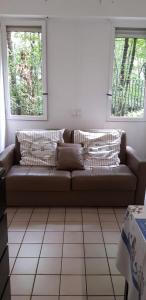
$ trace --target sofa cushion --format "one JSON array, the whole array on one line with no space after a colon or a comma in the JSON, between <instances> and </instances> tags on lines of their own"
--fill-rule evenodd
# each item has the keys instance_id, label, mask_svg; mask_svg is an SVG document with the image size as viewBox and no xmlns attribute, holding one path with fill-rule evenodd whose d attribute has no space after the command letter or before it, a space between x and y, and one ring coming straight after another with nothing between
<instances>
[{"instance_id":1,"label":"sofa cushion","mask_svg":"<svg viewBox=\"0 0 146 300\"><path fill-rule=\"evenodd\" d=\"M125 164L126 162L126 133L125 131L121 130L121 138L120 149L119 156L120 162L121 164ZM74 131L72 131L72 136L71 134L72 140L73 144L75 142L74 139ZM93 129L95 130L90 129L86 129L83 131L92 131L90 132L94 131L96 131L99 129Z\"/></svg>"},{"instance_id":2,"label":"sofa cushion","mask_svg":"<svg viewBox=\"0 0 146 300\"><path fill-rule=\"evenodd\" d=\"M58 171L54 168L43 167L39 167L33 166L34 167L24 166L13 166L6 176L6 190L10 191L65 191L69 191L70 189L71 181L71 177L70 172L66 171Z\"/></svg>"},{"instance_id":3,"label":"sofa cushion","mask_svg":"<svg viewBox=\"0 0 146 300\"><path fill-rule=\"evenodd\" d=\"M83 143L84 149L84 160L85 166L87 169L91 168L95 168L99 166L115 166L119 165L120 161L118 156L120 151L121 135L121 130L116 130L106 129L104 130L97 130L87 131L75 130L74 133L74 142L77 143Z\"/></svg>"},{"instance_id":4,"label":"sofa cushion","mask_svg":"<svg viewBox=\"0 0 146 300\"><path fill-rule=\"evenodd\" d=\"M56 166L56 154L57 142L61 141L62 143L63 141L63 137L64 129L60 129L62 130L40 130L18 131L17 134L18 141L20 142L20 146L21 158L20 163L21 165L38 166Z\"/></svg>"},{"instance_id":5,"label":"sofa cushion","mask_svg":"<svg viewBox=\"0 0 146 300\"><path fill-rule=\"evenodd\" d=\"M137 180L136 177L130 170L126 165L121 165L119 166L114 168L104 167L98 167L95 169L86 170L80 171L73 171L72 174L72 189L75 190L135 190L136 188L136 184Z\"/></svg>"},{"instance_id":6,"label":"sofa cushion","mask_svg":"<svg viewBox=\"0 0 146 300\"><path fill-rule=\"evenodd\" d=\"M16 133L15 140L15 164L19 164L19 163L21 159L20 146L20 141L19 143L17 135ZM63 133L63 139L65 143L71 143L72 141L73 131L69 129L65 129ZM57 131L59 129L46 129L46 131L50 131L55 130Z\"/></svg>"},{"instance_id":7,"label":"sofa cushion","mask_svg":"<svg viewBox=\"0 0 146 300\"><path fill-rule=\"evenodd\" d=\"M60 170L83 170L84 168L84 162L82 153L82 149L81 145L76 146L72 145L74 146L66 147L58 147L57 162L57 169Z\"/></svg>"}]
</instances>

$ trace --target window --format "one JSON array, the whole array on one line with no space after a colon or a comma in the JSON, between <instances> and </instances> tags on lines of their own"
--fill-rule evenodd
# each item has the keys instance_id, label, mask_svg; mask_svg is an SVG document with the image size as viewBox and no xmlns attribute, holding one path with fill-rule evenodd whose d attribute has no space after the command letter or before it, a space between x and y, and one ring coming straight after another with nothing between
<instances>
[{"instance_id":1,"label":"window","mask_svg":"<svg viewBox=\"0 0 146 300\"><path fill-rule=\"evenodd\" d=\"M146 29L137 29L119 28L115 28L114 53L113 67L112 84L112 92L109 96L111 100L110 110L110 114L111 118L122 119L144 119L145 92L146 82Z\"/></svg>"},{"instance_id":2,"label":"window","mask_svg":"<svg viewBox=\"0 0 146 300\"><path fill-rule=\"evenodd\" d=\"M8 97L8 110L10 118L31 119L46 119L46 100L47 95L46 74L46 69L45 65L46 61L45 53L44 24L43 22L35 22L35 24L29 25L26 20L22 25L5 25L5 45L7 48L7 53L6 62L7 66L6 75L6 84L8 88L7 99Z\"/></svg>"}]
</instances>

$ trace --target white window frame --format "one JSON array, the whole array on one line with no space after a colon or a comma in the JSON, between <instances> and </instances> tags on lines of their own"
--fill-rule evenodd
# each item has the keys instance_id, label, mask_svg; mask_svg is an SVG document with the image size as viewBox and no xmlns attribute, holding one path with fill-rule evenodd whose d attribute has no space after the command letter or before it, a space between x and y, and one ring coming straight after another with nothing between
<instances>
[{"instance_id":1,"label":"white window frame","mask_svg":"<svg viewBox=\"0 0 146 300\"><path fill-rule=\"evenodd\" d=\"M110 53L109 72L109 80L107 94L107 121L112 122L146 122L146 85L145 88L144 109L144 113L143 117L122 117L124 116L120 117L115 117L111 115L112 97L112 86L113 70L114 56L115 36L115 31L117 27L122 28L130 28L132 32L135 28L139 29L143 28L146 29L146 21L145 19L140 21L141 20L128 20L126 19L122 20L122 19L117 21L115 20L111 22L112 29L111 30L111 43L110 47L111 55Z\"/></svg>"},{"instance_id":2,"label":"white window frame","mask_svg":"<svg viewBox=\"0 0 146 300\"><path fill-rule=\"evenodd\" d=\"M7 119L12 120L47 120L48 118L48 93L47 78L48 80L47 71L47 39L46 20L44 19L33 19L27 18L23 19L17 18L2 18L1 20L2 42L2 56L4 68L3 73L4 71L4 92L6 104L6 113ZM42 98L43 96L43 113L41 116L19 115L12 115L11 113L10 100L10 96L8 78L8 63L7 50L6 52L7 46L7 36L6 27L8 26L27 26L33 27L37 26L41 27L42 31L42 75L43 93Z\"/></svg>"}]
</instances>

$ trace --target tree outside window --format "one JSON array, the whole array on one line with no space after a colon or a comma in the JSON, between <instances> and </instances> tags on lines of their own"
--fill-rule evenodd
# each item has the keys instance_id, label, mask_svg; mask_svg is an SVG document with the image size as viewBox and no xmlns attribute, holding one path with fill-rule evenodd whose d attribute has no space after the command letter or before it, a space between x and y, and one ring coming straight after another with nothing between
<instances>
[{"instance_id":1,"label":"tree outside window","mask_svg":"<svg viewBox=\"0 0 146 300\"><path fill-rule=\"evenodd\" d=\"M8 75L9 79L10 101L10 109L12 115L24 115L39 116L43 114L43 103L42 76L42 47L41 32L41 28L34 28L30 29L26 28L19 28L15 29L7 27L7 38L8 60Z\"/></svg>"},{"instance_id":2,"label":"tree outside window","mask_svg":"<svg viewBox=\"0 0 146 300\"><path fill-rule=\"evenodd\" d=\"M112 89L112 97L111 114L113 117L144 118L144 103L145 97L146 75L146 30L129 30L117 28L116 31L115 41L114 56L113 74Z\"/></svg>"}]
</instances>

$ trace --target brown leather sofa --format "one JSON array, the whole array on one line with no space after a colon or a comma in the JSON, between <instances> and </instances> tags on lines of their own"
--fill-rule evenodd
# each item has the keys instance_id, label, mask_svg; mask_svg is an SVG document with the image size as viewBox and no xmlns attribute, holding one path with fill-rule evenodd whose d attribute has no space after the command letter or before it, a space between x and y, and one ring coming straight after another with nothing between
<instances>
[{"instance_id":1,"label":"brown leather sofa","mask_svg":"<svg viewBox=\"0 0 146 300\"><path fill-rule=\"evenodd\" d=\"M144 203L145 187L146 162L141 160L134 150L130 147L126 147L126 135L124 131L122 134L120 152L119 156L121 163L118 167L114 168L105 167L101 167L91 170L65 171L57 170L52 168L51 170L47 167L25 166L19 166L20 156L20 146L17 139L15 145L8 146L0 155L0 166L5 167L5 183L7 204L10 206L126 206L130 204L134 204L139 205ZM64 142L73 142L73 131L69 130L65 130L64 135Z\"/></svg>"}]
</instances>

